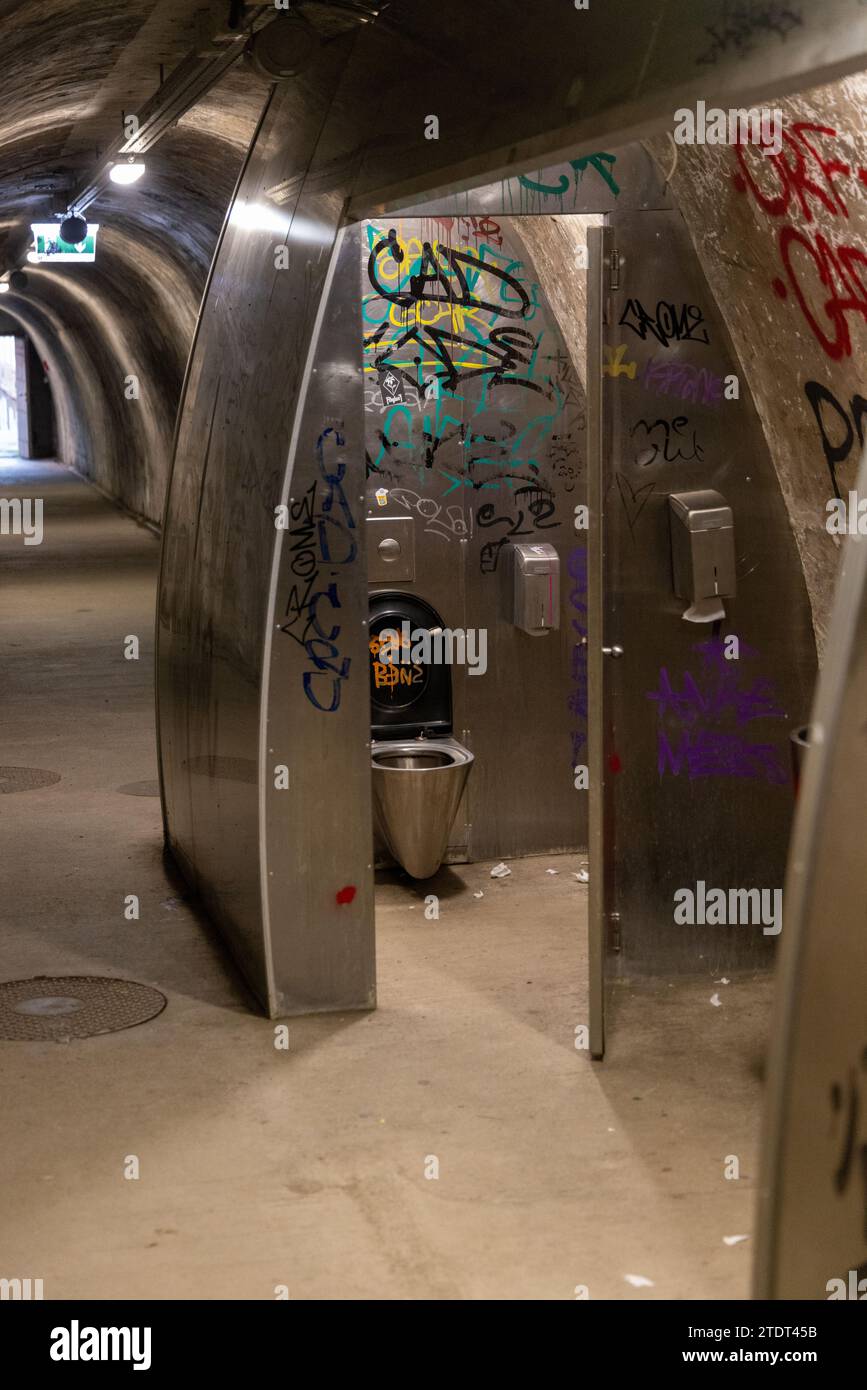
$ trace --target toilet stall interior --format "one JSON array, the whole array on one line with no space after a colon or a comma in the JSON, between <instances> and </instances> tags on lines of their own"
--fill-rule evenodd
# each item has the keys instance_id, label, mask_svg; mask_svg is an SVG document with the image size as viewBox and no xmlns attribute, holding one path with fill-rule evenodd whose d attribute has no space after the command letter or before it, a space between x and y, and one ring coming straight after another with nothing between
<instances>
[{"instance_id":1,"label":"toilet stall interior","mask_svg":"<svg viewBox=\"0 0 867 1390\"><path fill-rule=\"evenodd\" d=\"M419 864L434 872L436 855L408 861L398 842L412 821L412 842L427 832L448 863L571 850L587 845L587 800L575 791L575 767L586 762L587 722L586 625L587 533L576 510L586 503L586 399L578 364L573 362L514 218L469 215L372 220L360 228L366 471L366 541L371 612L371 709L375 820L379 831L378 863L396 860L417 878ZM387 757L394 740L420 736L436 743L441 763L413 766ZM409 660L409 633L425 630L448 634L433 661ZM586 265L586 227L581 216L571 218L576 266ZM383 631L402 631L402 661L384 661ZM584 303L579 295L571 308L577 339L585 330ZM461 797L456 808L444 787L447 781Z\"/></svg>"},{"instance_id":2,"label":"toilet stall interior","mask_svg":"<svg viewBox=\"0 0 867 1390\"><path fill-rule=\"evenodd\" d=\"M374 596L396 588L430 603L453 626L488 628L487 674L453 671L454 734L475 756L447 846L449 862L589 848L591 1051L603 1055L606 979L755 969L773 962L774 931L721 932L701 915L684 931L671 906L684 886L696 893L711 871L727 889L782 884L792 805L787 749L789 713L808 709L816 661L804 578L782 497L744 372L660 168L644 148L630 145L366 223L362 256L369 587ZM558 627L531 635L516 617L514 577L523 544L550 543L559 569Z\"/></svg>"}]
</instances>

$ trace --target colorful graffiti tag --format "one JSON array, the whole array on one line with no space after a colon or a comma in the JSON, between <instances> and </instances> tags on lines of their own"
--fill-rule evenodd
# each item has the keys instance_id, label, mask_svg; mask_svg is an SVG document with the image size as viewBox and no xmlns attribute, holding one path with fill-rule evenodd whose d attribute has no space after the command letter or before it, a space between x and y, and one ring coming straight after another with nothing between
<instances>
[{"instance_id":1,"label":"colorful graffiti tag","mask_svg":"<svg viewBox=\"0 0 867 1390\"><path fill-rule=\"evenodd\" d=\"M549 330L537 282L529 276L526 265L506 248L501 228L493 218L438 218L430 221L432 240L373 223L367 226L366 267L367 292L363 296L366 413L380 420L368 433L367 473L404 484L414 479L429 493L436 479L435 496L501 488L544 487L543 467L555 453L560 467L584 418L559 341ZM465 239L453 242L433 234L433 227L462 233Z\"/></svg>"}]
</instances>

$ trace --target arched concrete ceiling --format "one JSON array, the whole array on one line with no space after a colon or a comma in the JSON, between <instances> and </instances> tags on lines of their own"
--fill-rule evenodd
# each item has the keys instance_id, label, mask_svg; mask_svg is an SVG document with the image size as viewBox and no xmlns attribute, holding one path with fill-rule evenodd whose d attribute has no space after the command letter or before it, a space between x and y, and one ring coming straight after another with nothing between
<instances>
[{"instance_id":1,"label":"arched concrete ceiling","mask_svg":"<svg viewBox=\"0 0 867 1390\"><path fill-rule=\"evenodd\" d=\"M178 396L201 295L219 228L268 88L251 71L230 69L215 88L146 156L146 179L129 190L110 184L86 214L100 225L97 262L69 273L58 267L27 266L27 289L5 295L4 311L31 335L52 379L58 417L58 452L137 513L156 521L160 516ZM51 220L53 208L84 184L104 151L121 135L123 115L141 109L172 70L196 42L196 13L208 8L195 0L130 0L86 5L77 0L43 0L42 4L0 0L0 27L4 56L4 90L0 125L0 271L21 263L31 238L30 222ZM138 399L130 398L129 376L137 377Z\"/></svg>"}]
</instances>

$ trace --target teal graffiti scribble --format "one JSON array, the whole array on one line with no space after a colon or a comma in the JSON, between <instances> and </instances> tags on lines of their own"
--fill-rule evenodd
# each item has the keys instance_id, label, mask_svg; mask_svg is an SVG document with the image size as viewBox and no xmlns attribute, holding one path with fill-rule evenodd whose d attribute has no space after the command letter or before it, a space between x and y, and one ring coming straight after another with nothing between
<instances>
[{"instance_id":1,"label":"teal graffiti scribble","mask_svg":"<svg viewBox=\"0 0 867 1390\"><path fill-rule=\"evenodd\" d=\"M569 161L576 184L580 182L588 166L593 168L603 179L615 196L619 196L620 188L613 175L613 167L616 162L616 156L606 152L598 152L587 156ZM560 174L557 186L541 182L526 175L519 176L518 181L523 187L546 196L561 196L568 191L570 182L569 175Z\"/></svg>"}]
</instances>

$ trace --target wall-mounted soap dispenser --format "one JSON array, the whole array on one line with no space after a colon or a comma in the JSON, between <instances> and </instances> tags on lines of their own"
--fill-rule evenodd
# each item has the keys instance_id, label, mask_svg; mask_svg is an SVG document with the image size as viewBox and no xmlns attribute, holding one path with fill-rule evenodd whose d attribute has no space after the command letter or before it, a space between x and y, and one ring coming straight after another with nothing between
<instances>
[{"instance_id":1,"label":"wall-mounted soap dispenser","mask_svg":"<svg viewBox=\"0 0 867 1390\"><path fill-rule=\"evenodd\" d=\"M715 621L726 617L723 599L733 597L736 592L733 515L731 508L720 493L711 489L669 494L669 506L674 592L688 604L682 618L695 622Z\"/></svg>"},{"instance_id":2,"label":"wall-mounted soap dispenser","mask_svg":"<svg viewBox=\"0 0 867 1390\"><path fill-rule=\"evenodd\" d=\"M506 546L503 565L504 579L505 617L516 627L532 635L542 635L559 628L559 601L560 567L559 556L554 546L547 543L512 543Z\"/></svg>"}]
</instances>

